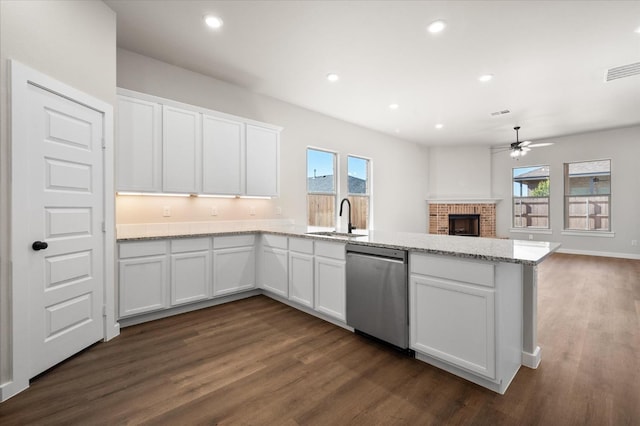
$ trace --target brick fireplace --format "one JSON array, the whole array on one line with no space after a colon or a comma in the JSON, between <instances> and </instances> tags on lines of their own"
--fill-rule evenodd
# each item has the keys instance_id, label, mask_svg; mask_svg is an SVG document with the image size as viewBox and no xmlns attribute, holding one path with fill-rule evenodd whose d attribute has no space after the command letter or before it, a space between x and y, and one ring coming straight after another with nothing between
<instances>
[{"instance_id":1,"label":"brick fireplace","mask_svg":"<svg viewBox=\"0 0 640 426\"><path fill-rule=\"evenodd\" d=\"M471 203L453 202L437 202L429 201L429 233L432 234L450 235L449 223L449 215L479 215L479 229L480 237L485 237L496 238L496 206L495 202L475 202Z\"/></svg>"}]
</instances>

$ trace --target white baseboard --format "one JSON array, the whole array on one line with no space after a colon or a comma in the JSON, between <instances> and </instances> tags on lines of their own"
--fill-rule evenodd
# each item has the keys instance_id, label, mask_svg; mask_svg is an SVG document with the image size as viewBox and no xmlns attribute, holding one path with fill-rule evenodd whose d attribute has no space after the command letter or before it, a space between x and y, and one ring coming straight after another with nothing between
<instances>
[{"instance_id":1,"label":"white baseboard","mask_svg":"<svg viewBox=\"0 0 640 426\"><path fill-rule=\"evenodd\" d=\"M571 254L592 256L605 257L621 258L625 259L640 260L640 254L627 253L613 252L608 252L585 250L579 250L573 249L561 248L557 250L557 253Z\"/></svg>"},{"instance_id":2,"label":"white baseboard","mask_svg":"<svg viewBox=\"0 0 640 426\"><path fill-rule=\"evenodd\" d=\"M533 353L522 352L522 365L533 369L537 369L541 361L541 347L537 346Z\"/></svg>"}]
</instances>

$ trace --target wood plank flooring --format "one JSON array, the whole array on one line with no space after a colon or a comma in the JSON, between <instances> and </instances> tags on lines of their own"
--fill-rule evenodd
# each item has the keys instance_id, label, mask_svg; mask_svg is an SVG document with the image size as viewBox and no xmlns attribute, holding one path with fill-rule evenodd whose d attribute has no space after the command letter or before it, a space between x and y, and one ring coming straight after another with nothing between
<instances>
[{"instance_id":1,"label":"wood plank flooring","mask_svg":"<svg viewBox=\"0 0 640 426\"><path fill-rule=\"evenodd\" d=\"M120 338L97 344L33 381L29 389L0 405L0 422L3 426L38 424L54 425L151 424L181 425L204 424L308 425L447 424L482 425L640 425L640 261L555 254L539 266L539 342L542 348L542 365L535 371L523 366L504 397L263 296L252 298L123 329Z\"/></svg>"}]
</instances>

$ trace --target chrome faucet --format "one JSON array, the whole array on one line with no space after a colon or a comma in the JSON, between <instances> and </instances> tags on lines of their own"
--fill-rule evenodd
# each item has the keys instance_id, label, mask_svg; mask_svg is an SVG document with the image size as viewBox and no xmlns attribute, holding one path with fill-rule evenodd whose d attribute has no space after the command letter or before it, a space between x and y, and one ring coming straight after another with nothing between
<instances>
[{"instance_id":1,"label":"chrome faucet","mask_svg":"<svg viewBox=\"0 0 640 426\"><path fill-rule=\"evenodd\" d=\"M352 226L351 217L351 205L350 201L346 198L343 198L340 204L339 216L341 217L342 215L342 211L344 202L346 201L348 205L349 209L348 224L348 233L352 234L353 229L356 229L355 226Z\"/></svg>"}]
</instances>

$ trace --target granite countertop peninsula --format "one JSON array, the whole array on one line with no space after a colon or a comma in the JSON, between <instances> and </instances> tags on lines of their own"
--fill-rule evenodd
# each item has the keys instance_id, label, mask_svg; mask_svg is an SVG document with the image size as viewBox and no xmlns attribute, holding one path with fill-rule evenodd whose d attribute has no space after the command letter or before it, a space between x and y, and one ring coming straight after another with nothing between
<instances>
[{"instance_id":1,"label":"granite countertop peninsula","mask_svg":"<svg viewBox=\"0 0 640 426\"><path fill-rule=\"evenodd\" d=\"M173 229L150 229L138 228L138 232L118 232L118 242L142 241L156 239L243 235L261 233L318 240L346 242L352 244L392 248L432 254L446 255L464 258L521 264L529 266L535 266L560 247L559 243L549 242L441 235L420 233L378 231L355 231L353 238L318 235L310 235L309 232L326 231L328 229L284 224L268 224L252 225L232 224L209 225L173 227Z\"/></svg>"}]
</instances>

